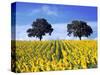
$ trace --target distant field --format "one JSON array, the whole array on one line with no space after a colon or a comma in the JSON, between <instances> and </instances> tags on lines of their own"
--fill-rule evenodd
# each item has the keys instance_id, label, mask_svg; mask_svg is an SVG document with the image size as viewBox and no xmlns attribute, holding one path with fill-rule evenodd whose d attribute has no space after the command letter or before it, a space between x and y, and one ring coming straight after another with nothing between
<instances>
[{"instance_id":1,"label":"distant field","mask_svg":"<svg viewBox=\"0 0 100 75\"><path fill-rule=\"evenodd\" d=\"M97 41L95 40L75 40L77 41L73 40L52 40L50 41L16 41L16 48L12 46L12 70L14 70L16 72L33 72L46 71L63 70L68 70L79 69L96 68L97 66ZM16 66L14 65L15 63L16 65ZM16 56L15 54L16 52Z\"/></svg>"}]
</instances>

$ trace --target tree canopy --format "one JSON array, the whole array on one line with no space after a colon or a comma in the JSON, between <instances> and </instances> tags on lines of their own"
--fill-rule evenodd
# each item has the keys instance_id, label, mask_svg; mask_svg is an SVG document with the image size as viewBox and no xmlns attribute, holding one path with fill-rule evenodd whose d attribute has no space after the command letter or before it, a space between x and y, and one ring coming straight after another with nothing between
<instances>
[{"instance_id":1,"label":"tree canopy","mask_svg":"<svg viewBox=\"0 0 100 75\"><path fill-rule=\"evenodd\" d=\"M35 20L37 21L33 21L32 26L32 28L29 28L27 31L29 37L35 37L40 39L41 40L46 33L49 33L50 36L53 31L53 29L50 23L48 23L46 19L42 18L38 18L38 19Z\"/></svg>"},{"instance_id":2,"label":"tree canopy","mask_svg":"<svg viewBox=\"0 0 100 75\"><path fill-rule=\"evenodd\" d=\"M67 26L67 30L69 37L72 33L75 37L79 37L80 41L81 39L81 37L85 36L86 37L90 36L93 32L92 28L85 22L83 21L73 20L72 23L68 24Z\"/></svg>"}]
</instances>

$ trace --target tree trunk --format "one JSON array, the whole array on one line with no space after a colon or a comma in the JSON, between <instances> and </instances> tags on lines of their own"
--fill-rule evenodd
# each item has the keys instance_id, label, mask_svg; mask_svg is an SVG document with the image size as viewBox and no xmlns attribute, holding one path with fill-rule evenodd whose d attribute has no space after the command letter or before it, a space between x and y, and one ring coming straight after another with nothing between
<instances>
[{"instance_id":1,"label":"tree trunk","mask_svg":"<svg viewBox=\"0 0 100 75\"><path fill-rule=\"evenodd\" d=\"M81 36L79 38L81 41Z\"/></svg>"},{"instance_id":2,"label":"tree trunk","mask_svg":"<svg viewBox=\"0 0 100 75\"><path fill-rule=\"evenodd\" d=\"M41 35L40 38L40 42L42 38L42 37Z\"/></svg>"}]
</instances>

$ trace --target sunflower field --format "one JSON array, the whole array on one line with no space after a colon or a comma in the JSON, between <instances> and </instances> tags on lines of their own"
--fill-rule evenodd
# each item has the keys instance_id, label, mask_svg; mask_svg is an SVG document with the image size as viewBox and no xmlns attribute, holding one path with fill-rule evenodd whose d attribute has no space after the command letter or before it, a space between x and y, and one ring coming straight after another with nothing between
<instances>
[{"instance_id":1,"label":"sunflower field","mask_svg":"<svg viewBox=\"0 0 100 75\"><path fill-rule=\"evenodd\" d=\"M15 46L12 46L11 54L12 58L11 63L12 61L12 68L11 66L12 70L12 71L20 73L18 72L34 72L49 71L66 70L70 70L83 69L96 68L97 66L97 61L98 63L97 56L97 41L95 40L80 40L82 41L78 40L46 40L44 41L17 41L15 42ZM14 42L13 40L12 42Z\"/></svg>"}]
</instances>

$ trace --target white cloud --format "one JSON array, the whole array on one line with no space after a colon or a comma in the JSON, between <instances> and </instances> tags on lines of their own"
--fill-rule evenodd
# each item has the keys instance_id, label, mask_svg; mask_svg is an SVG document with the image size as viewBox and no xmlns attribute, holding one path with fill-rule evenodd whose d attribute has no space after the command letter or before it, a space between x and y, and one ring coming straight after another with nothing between
<instances>
[{"instance_id":1,"label":"white cloud","mask_svg":"<svg viewBox=\"0 0 100 75\"><path fill-rule=\"evenodd\" d=\"M89 39L93 38L91 39L96 39L98 34L98 29L97 31L98 27L97 22L93 21L95 22L88 22L88 26L89 24L93 30L93 34L89 37Z\"/></svg>"},{"instance_id":2,"label":"white cloud","mask_svg":"<svg viewBox=\"0 0 100 75\"><path fill-rule=\"evenodd\" d=\"M51 24L54 29L54 30L51 35L50 37L47 33L45 36L44 35L42 40L58 40L62 39L73 40L79 40L79 38L78 37L74 37L73 35L69 37L68 35L67 37L67 23L63 23L59 24ZM30 38L28 37L26 32L28 28L31 28L31 24L27 24L29 25L16 25L16 39L19 40L39 40L39 39L34 37ZM87 22L89 23L87 24L91 26L93 30L93 34L89 37L88 38L86 37L82 37L82 39L92 39L96 40L97 38L97 23L95 22Z\"/></svg>"},{"instance_id":3,"label":"white cloud","mask_svg":"<svg viewBox=\"0 0 100 75\"><path fill-rule=\"evenodd\" d=\"M27 32L26 32L28 28L31 28L31 24L26 24L28 25L16 25L16 39L19 40L38 40L35 38L30 38L27 36Z\"/></svg>"},{"instance_id":4,"label":"white cloud","mask_svg":"<svg viewBox=\"0 0 100 75\"><path fill-rule=\"evenodd\" d=\"M61 39L65 39L67 35L67 31L66 28L67 30L66 25L67 24L63 23L61 24L52 24L52 26L54 29L54 31L53 31L51 36L47 35L49 36L44 36L43 40L52 39L56 40L59 39L57 40Z\"/></svg>"},{"instance_id":5,"label":"white cloud","mask_svg":"<svg viewBox=\"0 0 100 75\"><path fill-rule=\"evenodd\" d=\"M48 5L43 5L41 8L33 9L31 13L30 14L30 15L42 13L48 15L58 16L57 10L49 7Z\"/></svg>"}]
</instances>

